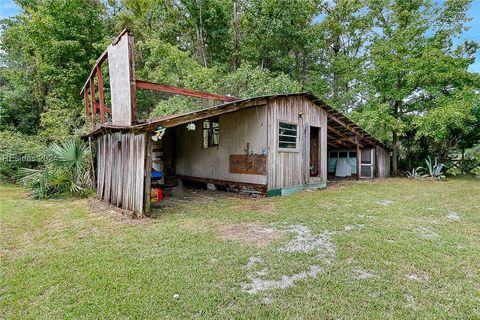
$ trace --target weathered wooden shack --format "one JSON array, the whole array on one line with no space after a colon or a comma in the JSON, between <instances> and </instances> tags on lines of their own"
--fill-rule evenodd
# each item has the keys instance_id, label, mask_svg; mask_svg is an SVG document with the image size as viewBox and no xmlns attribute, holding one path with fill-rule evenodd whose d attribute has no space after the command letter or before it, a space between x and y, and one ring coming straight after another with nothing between
<instances>
[{"instance_id":1,"label":"weathered wooden shack","mask_svg":"<svg viewBox=\"0 0 480 320\"><path fill-rule=\"evenodd\" d=\"M140 215L150 209L150 193L153 173L159 173L162 186L174 186L178 181L209 184L221 189L234 190L270 196L285 195L308 188L325 188L329 175L335 175L335 170L343 163L342 176L361 178L388 177L390 169L389 152L385 146L349 119L310 93L289 93L241 99L152 83L135 79L133 39L128 31L124 31L109 47L97 62L82 90L85 98L86 118L94 126L89 136L96 144L96 176L97 196L115 205L135 212ZM155 90L219 101L217 105L192 112L145 120L136 120L136 90ZM101 65L108 60L110 85L111 107L105 105Z\"/></svg>"}]
</instances>

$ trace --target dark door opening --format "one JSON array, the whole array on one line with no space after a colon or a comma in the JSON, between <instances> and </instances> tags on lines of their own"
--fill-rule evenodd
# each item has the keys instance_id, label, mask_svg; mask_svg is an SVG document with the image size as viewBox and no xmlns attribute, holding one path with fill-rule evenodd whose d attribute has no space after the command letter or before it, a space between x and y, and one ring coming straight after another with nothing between
<instances>
[{"instance_id":1,"label":"dark door opening","mask_svg":"<svg viewBox=\"0 0 480 320\"><path fill-rule=\"evenodd\" d=\"M320 132L319 127L310 127L310 177L318 177L320 173L320 150L319 146L320 140L319 135L320 137Z\"/></svg>"}]
</instances>

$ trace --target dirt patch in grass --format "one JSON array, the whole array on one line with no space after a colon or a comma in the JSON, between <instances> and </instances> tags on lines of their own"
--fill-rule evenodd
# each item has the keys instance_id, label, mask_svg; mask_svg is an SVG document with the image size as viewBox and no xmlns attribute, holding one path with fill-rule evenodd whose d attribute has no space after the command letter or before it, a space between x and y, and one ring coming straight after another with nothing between
<instances>
[{"instance_id":1,"label":"dirt patch in grass","mask_svg":"<svg viewBox=\"0 0 480 320\"><path fill-rule=\"evenodd\" d=\"M259 247L264 247L277 240L282 237L282 233L277 230L272 228L268 228L258 223L240 223L236 224L225 224L219 225L215 227L218 234L222 239L227 240L241 241L253 244Z\"/></svg>"},{"instance_id":2,"label":"dirt patch in grass","mask_svg":"<svg viewBox=\"0 0 480 320\"><path fill-rule=\"evenodd\" d=\"M91 215L95 217L98 216L106 216L111 218L117 222L128 222L139 223L144 219L139 219L134 212L127 210L122 209L112 205L106 202L95 198L88 199L87 205L90 211Z\"/></svg>"}]
</instances>

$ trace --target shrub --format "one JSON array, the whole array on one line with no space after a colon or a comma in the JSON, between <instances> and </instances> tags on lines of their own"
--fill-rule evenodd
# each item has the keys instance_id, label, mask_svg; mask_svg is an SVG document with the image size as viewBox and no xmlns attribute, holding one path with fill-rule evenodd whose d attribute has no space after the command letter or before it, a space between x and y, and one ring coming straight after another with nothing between
<instances>
[{"instance_id":1,"label":"shrub","mask_svg":"<svg viewBox=\"0 0 480 320\"><path fill-rule=\"evenodd\" d=\"M41 142L41 140L35 136L24 135L20 133L12 131L0 131L0 181L14 183L18 181L18 172L19 168L28 168L32 169L37 168L44 163L45 157L45 144Z\"/></svg>"},{"instance_id":2,"label":"shrub","mask_svg":"<svg viewBox=\"0 0 480 320\"><path fill-rule=\"evenodd\" d=\"M33 196L37 198L47 198L64 195L69 195L82 196L87 194L91 188L91 183L89 177L89 164L90 154L86 145L77 139L71 138L60 144L55 143L49 146L46 151L46 160L43 166L37 169L27 168L20 169L20 174L22 174L21 182L26 186L32 189Z\"/></svg>"}]
</instances>

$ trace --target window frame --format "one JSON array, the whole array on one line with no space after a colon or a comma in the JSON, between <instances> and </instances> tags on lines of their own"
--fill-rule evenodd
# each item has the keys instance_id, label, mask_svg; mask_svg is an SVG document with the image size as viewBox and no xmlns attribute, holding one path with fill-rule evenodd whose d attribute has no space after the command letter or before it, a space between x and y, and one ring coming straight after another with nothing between
<instances>
[{"instance_id":1,"label":"window frame","mask_svg":"<svg viewBox=\"0 0 480 320\"><path fill-rule=\"evenodd\" d=\"M294 153L295 152L299 153L298 143L299 145L299 133L300 135L299 128L299 124L295 122L283 120L277 120L276 140L277 140L276 146L278 152L290 152ZM294 125L296 126L295 147L296 148L286 148L280 147L280 132L279 134L280 128L280 123L291 124L289 125ZM284 135L287 136L289 135ZM294 136L289 136L292 137Z\"/></svg>"},{"instance_id":2,"label":"window frame","mask_svg":"<svg viewBox=\"0 0 480 320\"><path fill-rule=\"evenodd\" d=\"M201 123L202 125L202 149L207 149L213 147L218 147L219 145L220 127L220 123L219 119L220 119L217 115L216 117L206 118L208 119L203 119ZM205 132L207 132L207 145L205 145ZM207 120L209 124L208 128L205 128L205 123ZM215 136L216 134L218 138L217 139L217 143L215 143ZM217 127L215 128L212 123L217 123ZM217 132L215 135L215 131L217 131Z\"/></svg>"}]
</instances>

